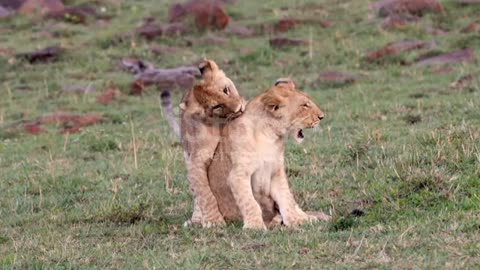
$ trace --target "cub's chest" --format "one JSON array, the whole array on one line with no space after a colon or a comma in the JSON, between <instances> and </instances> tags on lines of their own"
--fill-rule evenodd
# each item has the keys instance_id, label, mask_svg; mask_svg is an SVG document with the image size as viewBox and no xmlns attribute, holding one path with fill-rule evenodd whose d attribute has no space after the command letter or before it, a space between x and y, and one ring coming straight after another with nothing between
<instances>
[{"instance_id":1,"label":"cub's chest","mask_svg":"<svg viewBox=\"0 0 480 270\"><path fill-rule=\"evenodd\" d=\"M277 167L277 164L276 164L272 162L260 162L262 163L258 163L258 165L257 169L253 174L251 180L253 192L254 194L258 194L269 195L270 193L271 180L273 173Z\"/></svg>"}]
</instances>

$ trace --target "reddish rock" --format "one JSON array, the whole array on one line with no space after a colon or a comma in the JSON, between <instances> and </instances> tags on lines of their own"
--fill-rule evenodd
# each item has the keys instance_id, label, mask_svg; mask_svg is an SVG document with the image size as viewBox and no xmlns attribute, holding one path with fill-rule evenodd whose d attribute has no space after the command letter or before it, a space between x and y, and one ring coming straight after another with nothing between
<instances>
[{"instance_id":1,"label":"reddish rock","mask_svg":"<svg viewBox=\"0 0 480 270\"><path fill-rule=\"evenodd\" d=\"M119 92L118 89L114 88L108 88L106 91L99 96L97 98L97 102L101 104L106 105L112 102L115 98Z\"/></svg>"},{"instance_id":2,"label":"reddish rock","mask_svg":"<svg viewBox=\"0 0 480 270\"><path fill-rule=\"evenodd\" d=\"M61 0L26 0L18 9L19 12L25 14L29 14L39 12L43 14L62 11L65 7Z\"/></svg>"},{"instance_id":3,"label":"reddish rock","mask_svg":"<svg viewBox=\"0 0 480 270\"><path fill-rule=\"evenodd\" d=\"M275 24L273 28L274 32L281 33L286 32L290 30L295 27L295 25L302 21L292 18L284 18L282 19L281 19Z\"/></svg>"},{"instance_id":4,"label":"reddish rock","mask_svg":"<svg viewBox=\"0 0 480 270\"><path fill-rule=\"evenodd\" d=\"M357 76L351 74L335 71L325 71L321 73L319 78L320 82L326 83L335 84L339 85L352 83L356 81L357 80Z\"/></svg>"},{"instance_id":5,"label":"reddish rock","mask_svg":"<svg viewBox=\"0 0 480 270\"><path fill-rule=\"evenodd\" d=\"M145 90L145 86L143 82L140 80L135 80L131 85L130 91L129 94L132 95L142 95L144 90Z\"/></svg>"},{"instance_id":6,"label":"reddish rock","mask_svg":"<svg viewBox=\"0 0 480 270\"><path fill-rule=\"evenodd\" d=\"M91 114L78 115L61 112L57 112L51 115L39 117L32 121L30 121L24 124L24 129L27 133L32 134L38 134L44 131L41 125L56 124L61 124L62 128L58 133L74 133L80 131L80 128L86 126L93 125L105 120L105 118L96 114L91 113Z\"/></svg>"},{"instance_id":7,"label":"reddish rock","mask_svg":"<svg viewBox=\"0 0 480 270\"><path fill-rule=\"evenodd\" d=\"M274 34L283 33L295 28L298 24L309 25L316 27L328 28L334 26L335 24L334 22L325 20L321 20L314 18L301 18L303 19L295 18L283 18L273 24L261 24L256 27L258 34Z\"/></svg>"},{"instance_id":8,"label":"reddish rock","mask_svg":"<svg viewBox=\"0 0 480 270\"><path fill-rule=\"evenodd\" d=\"M392 42L381 48L367 53L366 57L367 61L374 62L378 61L388 56L393 55L400 54L400 53L417 49L432 48L437 45L433 42L421 41L401 41L399 42Z\"/></svg>"},{"instance_id":9,"label":"reddish rock","mask_svg":"<svg viewBox=\"0 0 480 270\"><path fill-rule=\"evenodd\" d=\"M480 34L480 21L475 21L471 23L463 29L461 31L462 33L466 33L479 32Z\"/></svg>"},{"instance_id":10,"label":"reddish rock","mask_svg":"<svg viewBox=\"0 0 480 270\"><path fill-rule=\"evenodd\" d=\"M44 130L39 124L33 123L28 123L24 125L24 131L29 134L36 135L37 135L44 132Z\"/></svg>"},{"instance_id":11,"label":"reddish rock","mask_svg":"<svg viewBox=\"0 0 480 270\"><path fill-rule=\"evenodd\" d=\"M182 4L178 3L171 6L169 13L169 18L170 22L183 22L186 18L191 17L194 19L195 24L197 28L201 30L209 29L216 29L220 30L225 28L229 22L229 18L225 11L220 3L216 1L206 0L193 0Z\"/></svg>"},{"instance_id":12,"label":"reddish rock","mask_svg":"<svg viewBox=\"0 0 480 270\"><path fill-rule=\"evenodd\" d=\"M153 20L147 20L143 25L139 27L135 30L135 34L144 38L148 40L152 40L158 37L163 36L176 36L184 34L186 32L186 28L181 23L177 23L161 24L157 23Z\"/></svg>"},{"instance_id":13,"label":"reddish rock","mask_svg":"<svg viewBox=\"0 0 480 270\"><path fill-rule=\"evenodd\" d=\"M392 14L398 14L407 13L417 15L422 15L427 12L440 13L444 14L445 12L443 7L438 0L382 0L373 4L373 9L378 12L380 16L384 17L388 16Z\"/></svg>"},{"instance_id":14,"label":"reddish rock","mask_svg":"<svg viewBox=\"0 0 480 270\"><path fill-rule=\"evenodd\" d=\"M65 125L78 126L82 127L95 124L103 120L103 117L95 114L90 114L78 115L61 112L57 112L52 115L48 116L44 116L37 119L36 122L40 124L55 124L60 123Z\"/></svg>"}]
</instances>

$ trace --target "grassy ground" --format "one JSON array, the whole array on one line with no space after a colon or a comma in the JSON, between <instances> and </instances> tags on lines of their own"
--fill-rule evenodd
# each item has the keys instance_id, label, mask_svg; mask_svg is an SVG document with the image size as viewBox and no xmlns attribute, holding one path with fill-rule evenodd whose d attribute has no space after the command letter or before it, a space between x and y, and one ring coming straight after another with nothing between
<instances>
[{"instance_id":1,"label":"grassy ground","mask_svg":"<svg viewBox=\"0 0 480 270\"><path fill-rule=\"evenodd\" d=\"M0 126L62 110L75 113L99 113L108 119L101 124L83 128L81 133L58 135L56 126L49 126L48 132L38 135L0 130L0 269L46 268L155 269L189 268L219 269L310 268L478 268L480 264L480 86L478 80L463 88L451 88L450 83L467 74L480 75L478 62L452 65L449 73L437 74L434 68L401 65L396 57L379 64L368 64L362 58L369 49L378 48L389 42L407 39L435 40L439 45L436 50L445 52L466 47L474 48L480 57L479 33L464 34L459 32L480 14L480 7L461 7L445 0L446 15L427 15L418 22L399 30L381 30L380 21L369 9L369 1L320 1L324 8L303 8L309 1L239 1L226 7L229 14L239 24L250 26L273 22L287 16L334 21L334 27L324 28L313 25L301 25L285 34L290 37L312 39L313 46L279 50L270 48L267 35L250 38L229 37L224 45L199 44L198 40L206 36L226 36L221 32L196 33L176 38L163 38L150 42L135 38L120 38L138 25L143 17L153 16L165 22L170 1L105 1L108 12L114 18L103 26L94 21L86 25L75 25L37 18L18 17L0 21L0 48L23 52L58 43L68 50L55 63L30 65L6 55L0 56ZM242 94L249 98L265 90L279 77L291 75L300 88L308 92L327 115L319 132L309 131L302 146L289 141L286 156L290 182L298 202L304 209L330 211L334 217L331 222L308 225L292 231L280 228L266 233L242 231L240 223L216 229L183 228L182 223L191 215L192 199L188 186L182 153L161 112L158 90L152 87L142 97L126 95L106 106L96 103L96 97L112 84L127 94L133 76L116 68L117 61L126 55L149 60L158 67L189 65L203 57L214 58L233 80ZM345 71L360 75L359 82L343 86L318 83L318 74L325 70ZM148 50L151 44L165 44L178 48L175 54L155 55ZM97 90L84 95L61 90L70 85L92 86ZM451 30L445 35L433 36L424 30L428 27L441 27ZM138 168L133 161L132 126L136 137ZM425 51L411 51L399 57L410 61ZM173 95L177 104L182 95L179 91ZM194 46L186 46L186 40L191 40Z\"/></svg>"}]
</instances>

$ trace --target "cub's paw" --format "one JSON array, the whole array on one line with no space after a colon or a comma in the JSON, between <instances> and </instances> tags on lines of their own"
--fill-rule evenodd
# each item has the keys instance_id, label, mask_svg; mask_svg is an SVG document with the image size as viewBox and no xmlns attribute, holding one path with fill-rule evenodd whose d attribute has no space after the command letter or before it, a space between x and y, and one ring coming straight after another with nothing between
<instances>
[{"instance_id":1,"label":"cub's paw","mask_svg":"<svg viewBox=\"0 0 480 270\"><path fill-rule=\"evenodd\" d=\"M199 210L195 211L195 209L193 213L192 212L192 217L188 220L184 222L183 226L186 227L192 227L198 225L202 225L202 215L200 211Z\"/></svg>"},{"instance_id":2,"label":"cub's paw","mask_svg":"<svg viewBox=\"0 0 480 270\"><path fill-rule=\"evenodd\" d=\"M261 230L267 231L266 230L268 229L262 219L257 221L245 221L243 228L244 229Z\"/></svg>"},{"instance_id":3,"label":"cub's paw","mask_svg":"<svg viewBox=\"0 0 480 270\"><path fill-rule=\"evenodd\" d=\"M279 226L283 224L282 218L280 214L278 214L268 223L267 227L270 229L275 228L273 227Z\"/></svg>"},{"instance_id":4,"label":"cub's paw","mask_svg":"<svg viewBox=\"0 0 480 270\"><path fill-rule=\"evenodd\" d=\"M218 214L206 216L202 221L202 227L205 228L218 227L225 226L226 224L223 217L219 212Z\"/></svg>"},{"instance_id":5,"label":"cub's paw","mask_svg":"<svg viewBox=\"0 0 480 270\"><path fill-rule=\"evenodd\" d=\"M307 214L313 218L315 218L319 221L329 221L331 220L331 216L322 212L307 212Z\"/></svg>"},{"instance_id":6,"label":"cub's paw","mask_svg":"<svg viewBox=\"0 0 480 270\"><path fill-rule=\"evenodd\" d=\"M193 227L197 225L202 225L202 224L201 220L197 219L199 220L195 219L192 218L184 222L183 226L186 227Z\"/></svg>"},{"instance_id":7,"label":"cub's paw","mask_svg":"<svg viewBox=\"0 0 480 270\"><path fill-rule=\"evenodd\" d=\"M298 213L294 215L289 216L288 219L286 219L284 220L284 224L288 227L293 227L305 224L314 222L318 220L318 218L314 216L310 215L307 214L302 212L303 213Z\"/></svg>"}]
</instances>

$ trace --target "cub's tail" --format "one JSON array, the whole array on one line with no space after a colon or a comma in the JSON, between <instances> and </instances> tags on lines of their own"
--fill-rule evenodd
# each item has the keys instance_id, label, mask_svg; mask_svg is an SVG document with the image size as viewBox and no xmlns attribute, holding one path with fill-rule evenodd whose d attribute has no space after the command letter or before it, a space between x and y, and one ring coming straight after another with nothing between
<instances>
[{"instance_id":1,"label":"cub's tail","mask_svg":"<svg viewBox=\"0 0 480 270\"><path fill-rule=\"evenodd\" d=\"M180 128L177 119L174 114L173 109L173 107L171 101L171 96L169 90L164 90L161 94L161 103L164 114L170 127L179 140L180 138Z\"/></svg>"}]
</instances>

